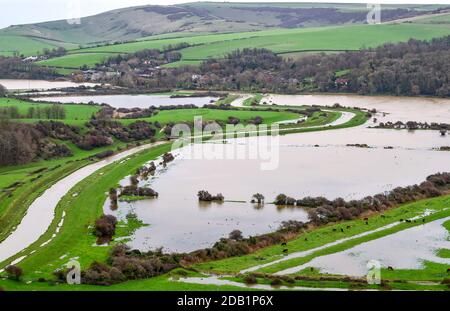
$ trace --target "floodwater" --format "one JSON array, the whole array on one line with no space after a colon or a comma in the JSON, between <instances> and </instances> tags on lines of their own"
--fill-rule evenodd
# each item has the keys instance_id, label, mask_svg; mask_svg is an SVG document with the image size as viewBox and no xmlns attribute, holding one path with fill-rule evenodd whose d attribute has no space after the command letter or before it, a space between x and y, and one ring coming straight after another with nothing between
<instances>
[{"instance_id":1,"label":"floodwater","mask_svg":"<svg viewBox=\"0 0 450 311\"><path fill-rule=\"evenodd\" d=\"M303 270L308 267L314 267L319 269L323 273L336 274L352 276L363 276L367 274L368 270L366 265L371 260L376 260L380 262L382 268L392 267L395 269L422 269L424 261L428 261L450 265L450 258L443 258L436 255L436 252L441 249L450 249L450 234L442 224L450 220L450 216L435 221L414 227L377 239L363 243L344 251L314 258L314 259L307 263L294 268L279 272L278 274L290 274Z\"/></svg>"},{"instance_id":2,"label":"floodwater","mask_svg":"<svg viewBox=\"0 0 450 311\"><path fill-rule=\"evenodd\" d=\"M277 194L284 193L295 198L301 198L307 196L324 196L331 199L338 197L349 199L356 199L393 189L398 186L405 186L422 182L428 175L442 171L450 171L449 153L422 149L412 150L400 149L386 150L382 148L354 148L342 146L310 147L285 144L284 138L291 140L291 134L280 138L278 166L272 170L261 170L262 159L192 159L192 147L186 147L173 163L170 163L167 170L149 181L149 185L159 193L159 198L130 203L121 202L119 207L124 213L133 210L141 220L151 225L137 231L131 244L135 248L148 249L164 246L165 250L178 251L190 251L209 246L235 229L241 230L245 236L270 232L277 228L282 220L308 221L306 213L301 208L278 208L270 203L259 209L249 202L253 194L262 193L268 202L272 202ZM245 201L246 203L225 202L221 204L199 204L196 195L199 190L206 190L213 194L222 193L226 200ZM226 144L205 144L202 149L206 157L217 153L212 149L219 148L226 152L249 146L237 142Z\"/></svg>"},{"instance_id":3,"label":"floodwater","mask_svg":"<svg viewBox=\"0 0 450 311\"><path fill-rule=\"evenodd\" d=\"M405 122L409 121L447 123L450 121L450 99L417 97L370 96L346 95L336 95L270 95L263 98L261 102L267 102L270 106L271 104L286 105L308 105L331 106L338 102L341 106L350 107L357 107L369 109L369 110L376 109L387 114L382 122L390 121L394 122L399 121Z\"/></svg>"},{"instance_id":4,"label":"floodwater","mask_svg":"<svg viewBox=\"0 0 450 311\"><path fill-rule=\"evenodd\" d=\"M219 98L209 97L185 97L171 98L170 95L101 95L95 96L70 96L48 97L33 98L35 100L51 102L72 103L87 103L92 102L100 104L105 103L115 108L148 108L152 106L158 107L166 105L194 105L198 107L201 107L212 102L217 100Z\"/></svg>"},{"instance_id":5,"label":"floodwater","mask_svg":"<svg viewBox=\"0 0 450 311\"><path fill-rule=\"evenodd\" d=\"M85 86L90 87L98 85L94 83L76 83L69 81L55 81L37 80L15 79L0 79L0 84L6 87L9 91L28 90L44 90L61 88Z\"/></svg>"},{"instance_id":6,"label":"floodwater","mask_svg":"<svg viewBox=\"0 0 450 311\"><path fill-rule=\"evenodd\" d=\"M364 125L353 128L278 136L268 144L266 152L261 151L263 137L231 139L182 148L174 162L170 163L166 171L149 180L148 185L160 193L159 198L130 203L122 202L118 208L122 218L130 210L150 226L138 229L130 243L132 247L146 250L162 246L166 251L188 251L211 246L234 229L240 229L245 236L270 232L277 228L282 220L307 221L307 214L301 208L278 208L270 203L259 209L249 202L253 194L262 193L268 202L272 202L280 192L298 199L307 196L324 196L330 199L341 197L350 200L391 190L399 186L406 186L422 182L427 176L439 172L450 171L449 153L433 150L441 146L450 146L450 135L442 136L436 131L417 131L374 129L368 127L375 125L371 120ZM427 122L436 121L439 117L443 122L450 120L450 102L442 103L438 110L443 114L423 113L428 106L435 112L435 103L427 99L412 99L413 103L422 100L422 106L414 117L423 117ZM359 105L354 98L342 100L348 96L339 96L333 100L322 102L323 106L340 101L345 106L365 106L372 109L371 101L379 102L380 98L357 97ZM213 194L222 193L226 199L234 202L199 204L196 195L199 190L206 190ZM412 118L414 113L405 105L399 105L403 110L391 110L390 114L377 113L375 117L385 121L389 116L398 120L407 112ZM335 124L341 124L343 118L347 121L353 117L353 113L344 113ZM347 144L367 144L370 148L351 147ZM283 100L283 104L298 103L293 95L291 103ZM320 101L324 96L318 95L316 99ZM106 202L105 209L110 213L109 208ZM402 102L406 99L393 98ZM317 103L315 99L307 104ZM369 104L364 104L363 100L368 100Z\"/></svg>"}]
</instances>

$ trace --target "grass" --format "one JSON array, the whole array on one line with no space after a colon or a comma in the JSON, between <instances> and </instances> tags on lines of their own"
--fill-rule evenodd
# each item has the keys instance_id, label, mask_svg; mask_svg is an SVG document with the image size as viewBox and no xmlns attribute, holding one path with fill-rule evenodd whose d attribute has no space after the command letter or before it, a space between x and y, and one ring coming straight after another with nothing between
<instances>
[{"instance_id":1,"label":"grass","mask_svg":"<svg viewBox=\"0 0 450 311\"><path fill-rule=\"evenodd\" d=\"M179 123L193 123L195 117L201 116L204 121L213 121L211 120L226 122L230 116L236 117L240 119L242 123L246 124L248 121L256 116L261 116L263 119L263 123L268 124L285 120L297 119L299 115L294 113L288 112L257 111L235 110L221 110L201 108L197 109L163 110L155 116L142 119L150 122L154 122L158 121L162 124L166 124L170 122ZM121 121L126 124L134 122L136 120L124 120Z\"/></svg>"},{"instance_id":2,"label":"grass","mask_svg":"<svg viewBox=\"0 0 450 311\"><path fill-rule=\"evenodd\" d=\"M54 41L45 40L41 40L34 38L24 36L4 35L0 35L0 55L11 56L15 50L20 54L27 56L36 55L40 54L45 48L52 49L61 46L68 48L73 46L72 45Z\"/></svg>"},{"instance_id":3,"label":"grass","mask_svg":"<svg viewBox=\"0 0 450 311\"><path fill-rule=\"evenodd\" d=\"M73 124L87 121L97 112L101 109L101 107L92 105L72 104L64 104L66 114L66 118L63 120L58 120L69 124ZM36 103L28 101L11 98L0 98L0 108L3 107L14 106L18 107L19 113L22 115L26 115L29 108L34 107L34 108L38 107L42 108L47 107L54 105L54 103ZM21 122L33 122L39 119L26 120L28 119L20 119Z\"/></svg>"},{"instance_id":4,"label":"grass","mask_svg":"<svg viewBox=\"0 0 450 311\"><path fill-rule=\"evenodd\" d=\"M65 67L79 67L84 64L92 66L104 56L114 53L130 53L145 49L162 49L170 44L174 44L188 42L191 46L181 50L182 60L178 62L166 65L165 67L174 67L184 65L196 65L202 60L214 57L221 57L234 50L246 48L267 48L279 54L302 52L326 52L356 50L367 47L374 47L388 42L392 43L406 41L412 38L421 40L444 36L450 34L450 26L445 24L425 24L403 23L401 24L364 25L348 25L344 26L286 29L274 29L261 31L218 34L200 35L149 40L142 40L134 42L90 48L71 50L69 55L49 60L42 63L48 66Z\"/></svg>"},{"instance_id":5,"label":"grass","mask_svg":"<svg viewBox=\"0 0 450 311\"><path fill-rule=\"evenodd\" d=\"M246 106L259 105L262 99L263 99L263 95L261 94L257 94L253 96L245 100L244 99L243 105Z\"/></svg>"},{"instance_id":6,"label":"grass","mask_svg":"<svg viewBox=\"0 0 450 311\"><path fill-rule=\"evenodd\" d=\"M51 67L55 67L69 69L78 69L84 66L84 65L88 67L93 67L97 64L102 62L109 57L116 55L115 53L88 53L84 54L69 54L64 56L41 61L36 63L43 66Z\"/></svg>"}]
</instances>

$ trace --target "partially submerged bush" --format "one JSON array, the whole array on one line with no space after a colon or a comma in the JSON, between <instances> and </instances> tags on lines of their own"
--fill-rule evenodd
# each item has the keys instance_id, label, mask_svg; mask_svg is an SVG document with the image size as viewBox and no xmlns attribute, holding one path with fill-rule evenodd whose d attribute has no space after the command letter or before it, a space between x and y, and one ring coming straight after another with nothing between
<instances>
[{"instance_id":1,"label":"partially submerged bush","mask_svg":"<svg viewBox=\"0 0 450 311\"><path fill-rule=\"evenodd\" d=\"M94 233L98 238L98 243L101 244L105 243L110 241L115 233L117 221L116 217L111 215L104 215L98 219L95 223L95 228Z\"/></svg>"},{"instance_id":2,"label":"partially submerged bush","mask_svg":"<svg viewBox=\"0 0 450 311\"><path fill-rule=\"evenodd\" d=\"M217 201L221 202L224 201L224 196L221 194L220 193L214 196L209 193L208 191L202 190L200 191L199 191L197 195L200 202L201 201L209 202L213 201Z\"/></svg>"},{"instance_id":3,"label":"partially submerged bush","mask_svg":"<svg viewBox=\"0 0 450 311\"><path fill-rule=\"evenodd\" d=\"M249 285L257 284L257 279L254 275L250 274L248 275L246 275L243 279L244 283L248 285Z\"/></svg>"}]
</instances>

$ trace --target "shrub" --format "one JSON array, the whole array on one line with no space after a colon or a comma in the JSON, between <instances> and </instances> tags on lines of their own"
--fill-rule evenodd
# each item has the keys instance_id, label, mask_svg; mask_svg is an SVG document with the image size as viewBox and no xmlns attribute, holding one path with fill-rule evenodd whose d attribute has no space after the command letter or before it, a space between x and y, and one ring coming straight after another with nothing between
<instances>
[{"instance_id":1,"label":"shrub","mask_svg":"<svg viewBox=\"0 0 450 311\"><path fill-rule=\"evenodd\" d=\"M257 279L254 275L250 274L248 275L246 275L243 279L244 283L248 285L249 285L257 284Z\"/></svg>"},{"instance_id":2,"label":"shrub","mask_svg":"<svg viewBox=\"0 0 450 311\"><path fill-rule=\"evenodd\" d=\"M94 157L98 159L103 159L111 156L114 155L114 151L110 150L105 150L105 151L95 154Z\"/></svg>"},{"instance_id":3,"label":"shrub","mask_svg":"<svg viewBox=\"0 0 450 311\"><path fill-rule=\"evenodd\" d=\"M6 273L7 273L9 278L18 281L23 275L23 270L19 267L14 265L10 265L5 268Z\"/></svg>"},{"instance_id":4,"label":"shrub","mask_svg":"<svg viewBox=\"0 0 450 311\"><path fill-rule=\"evenodd\" d=\"M95 228L94 235L95 235L100 239L109 241L115 233L115 232L117 221L116 217L115 217L111 215L104 215L98 219L95 223Z\"/></svg>"},{"instance_id":5,"label":"shrub","mask_svg":"<svg viewBox=\"0 0 450 311\"><path fill-rule=\"evenodd\" d=\"M273 286L281 286L282 284L282 280L278 278L275 278L271 280L270 285Z\"/></svg>"},{"instance_id":6,"label":"shrub","mask_svg":"<svg viewBox=\"0 0 450 311\"><path fill-rule=\"evenodd\" d=\"M243 239L243 236L241 231L239 230L233 230L229 235L229 239L238 241Z\"/></svg>"}]
</instances>

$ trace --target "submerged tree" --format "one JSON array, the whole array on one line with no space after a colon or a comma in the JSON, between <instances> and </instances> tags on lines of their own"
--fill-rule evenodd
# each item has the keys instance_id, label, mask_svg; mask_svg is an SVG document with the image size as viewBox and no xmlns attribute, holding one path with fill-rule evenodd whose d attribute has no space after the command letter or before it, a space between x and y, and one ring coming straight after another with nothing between
<instances>
[{"instance_id":1,"label":"submerged tree","mask_svg":"<svg viewBox=\"0 0 450 311\"><path fill-rule=\"evenodd\" d=\"M261 193L257 193L252 196L253 199L252 200L253 203L257 203L260 204L264 203L264 199L265 199L264 195L260 194Z\"/></svg>"}]
</instances>

